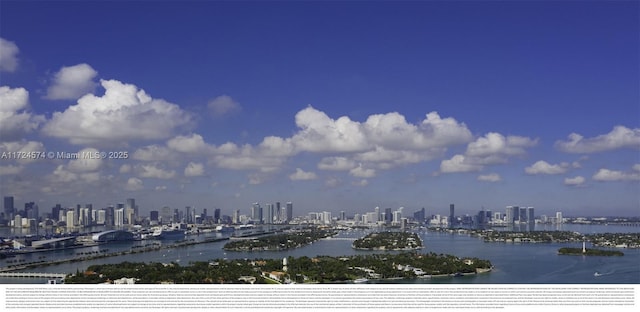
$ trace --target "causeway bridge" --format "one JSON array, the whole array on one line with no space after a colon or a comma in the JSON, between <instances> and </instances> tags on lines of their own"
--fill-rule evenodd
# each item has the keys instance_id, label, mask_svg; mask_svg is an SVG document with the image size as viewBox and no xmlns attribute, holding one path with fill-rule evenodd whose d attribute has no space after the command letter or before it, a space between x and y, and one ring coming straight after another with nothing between
<instances>
[{"instance_id":1,"label":"causeway bridge","mask_svg":"<svg viewBox=\"0 0 640 312\"><path fill-rule=\"evenodd\" d=\"M27 278L48 278L61 279L65 278L67 274L57 273L48 273L28 272L0 272L0 277L6 277Z\"/></svg>"}]
</instances>

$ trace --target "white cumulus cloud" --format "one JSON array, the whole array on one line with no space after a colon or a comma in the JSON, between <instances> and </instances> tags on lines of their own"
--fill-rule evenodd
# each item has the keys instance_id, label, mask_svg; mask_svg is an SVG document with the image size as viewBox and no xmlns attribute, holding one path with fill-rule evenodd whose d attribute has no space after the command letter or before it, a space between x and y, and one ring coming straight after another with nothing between
<instances>
[{"instance_id":1,"label":"white cumulus cloud","mask_svg":"<svg viewBox=\"0 0 640 312\"><path fill-rule=\"evenodd\" d=\"M640 128L631 129L620 125L614 127L609 133L590 138L584 138L581 134L573 133L568 136L568 140L564 141L557 141L555 144L556 148L563 152L572 153L591 153L607 151L624 148L629 148L640 149Z\"/></svg>"},{"instance_id":2,"label":"white cumulus cloud","mask_svg":"<svg viewBox=\"0 0 640 312\"><path fill-rule=\"evenodd\" d=\"M502 179L500 175L496 173L489 173L491 174L482 175L478 176L477 180L487 182L500 182Z\"/></svg>"},{"instance_id":3,"label":"white cumulus cloud","mask_svg":"<svg viewBox=\"0 0 640 312\"><path fill-rule=\"evenodd\" d=\"M598 170L593 176L592 179L596 181L636 181L640 180L640 164L637 164L632 167L632 171L628 172L623 171L611 170L603 168Z\"/></svg>"},{"instance_id":4,"label":"white cumulus cloud","mask_svg":"<svg viewBox=\"0 0 640 312\"><path fill-rule=\"evenodd\" d=\"M101 84L106 91L102 97L91 94L86 95L79 99L77 104L70 107L63 112L55 112L51 119L43 128L43 133L49 136L65 139L74 144L126 145L130 141L165 139L172 136L178 128L190 126L192 121L191 115L181 110L179 106L160 99L153 99L142 90L131 84L125 84L116 80L101 80Z\"/></svg>"},{"instance_id":5,"label":"white cumulus cloud","mask_svg":"<svg viewBox=\"0 0 640 312\"><path fill-rule=\"evenodd\" d=\"M205 173L203 164L194 162L189 162L187 166L185 167L184 171L184 175L187 177L192 177L203 176Z\"/></svg>"},{"instance_id":6,"label":"white cumulus cloud","mask_svg":"<svg viewBox=\"0 0 640 312\"><path fill-rule=\"evenodd\" d=\"M73 100L77 99L86 94L94 91L97 85L97 84L93 79L99 74L90 65L82 63L74 66L62 67L54 76L52 84L48 89L45 98L53 100L65 100L69 99Z\"/></svg>"},{"instance_id":7,"label":"white cumulus cloud","mask_svg":"<svg viewBox=\"0 0 640 312\"><path fill-rule=\"evenodd\" d=\"M552 165L545 161L540 160L530 166L525 168L525 172L530 175L545 174L551 175L558 174L566 173L570 165L568 163L564 163Z\"/></svg>"},{"instance_id":8,"label":"white cumulus cloud","mask_svg":"<svg viewBox=\"0 0 640 312\"><path fill-rule=\"evenodd\" d=\"M346 157L325 157L317 164L318 169L325 170L341 171L345 171L353 169L356 165L355 161L352 160Z\"/></svg>"},{"instance_id":9,"label":"white cumulus cloud","mask_svg":"<svg viewBox=\"0 0 640 312\"><path fill-rule=\"evenodd\" d=\"M296 113L295 119L296 125L301 129L298 133L292 137L293 142L300 151L319 152L355 152L367 150L370 146L359 122L353 121L348 117L342 116L336 120L332 119L323 112L310 106Z\"/></svg>"},{"instance_id":10,"label":"white cumulus cloud","mask_svg":"<svg viewBox=\"0 0 640 312\"><path fill-rule=\"evenodd\" d=\"M538 140L519 136L505 136L499 133L491 132L483 136L468 144L464 155L460 154L455 155L450 159L446 159L441 162L440 171L446 173L480 171L486 166L506 163L510 157L521 156L526 154L527 149L536 145Z\"/></svg>"},{"instance_id":11,"label":"white cumulus cloud","mask_svg":"<svg viewBox=\"0 0 640 312\"><path fill-rule=\"evenodd\" d=\"M180 152L187 153L203 153L207 152L211 150L211 146L206 143L201 135L197 134L192 134L188 136L177 136L171 139L167 142L167 146L172 149Z\"/></svg>"},{"instance_id":12,"label":"white cumulus cloud","mask_svg":"<svg viewBox=\"0 0 640 312\"><path fill-rule=\"evenodd\" d=\"M94 157L100 152L94 148L86 148L78 151L78 159L70 160L67 168L73 172L79 173L84 172L91 172L99 170L102 165L103 161L102 157Z\"/></svg>"},{"instance_id":13,"label":"white cumulus cloud","mask_svg":"<svg viewBox=\"0 0 640 312\"><path fill-rule=\"evenodd\" d=\"M564 184L570 186L583 186L586 181L586 179L584 177L580 176L575 176L577 177L569 178L565 178L564 180Z\"/></svg>"},{"instance_id":14,"label":"white cumulus cloud","mask_svg":"<svg viewBox=\"0 0 640 312\"><path fill-rule=\"evenodd\" d=\"M19 49L15 43L7 40L3 38L0 38L0 72L4 71L7 72L13 72L17 69L18 65L18 61L17 54L19 53Z\"/></svg>"},{"instance_id":15,"label":"white cumulus cloud","mask_svg":"<svg viewBox=\"0 0 640 312\"><path fill-rule=\"evenodd\" d=\"M219 117L230 114L235 113L241 110L241 105L236 101L227 95L223 95L215 98L209 101L207 105L209 112L215 117Z\"/></svg>"},{"instance_id":16,"label":"white cumulus cloud","mask_svg":"<svg viewBox=\"0 0 640 312\"><path fill-rule=\"evenodd\" d=\"M125 187L126 190L133 191L140 190L144 188L143 182L141 179L133 177L132 177L128 179L126 184Z\"/></svg>"},{"instance_id":17,"label":"white cumulus cloud","mask_svg":"<svg viewBox=\"0 0 640 312\"><path fill-rule=\"evenodd\" d=\"M173 178L176 174L175 170L166 170L157 166L153 164L144 164L138 166L139 176L145 178L169 179Z\"/></svg>"},{"instance_id":18,"label":"white cumulus cloud","mask_svg":"<svg viewBox=\"0 0 640 312\"><path fill-rule=\"evenodd\" d=\"M21 138L26 134L36 129L39 125L45 121L44 117L40 115L33 115L26 110L29 108L29 94L27 90L23 88L11 88L3 85L0 89L0 141L11 141Z\"/></svg>"},{"instance_id":19,"label":"white cumulus cloud","mask_svg":"<svg viewBox=\"0 0 640 312\"><path fill-rule=\"evenodd\" d=\"M21 166L12 165L9 165L5 166L0 166L0 176L5 175L14 175L20 173L23 169L25 167Z\"/></svg>"},{"instance_id":20,"label":"white cumulus cloud","mask_svg":"<svg viewBox=\"0 0 640 312\"><path fill-rule=\"evenodd\" d=\"M296 168L296 172L290 175L289 174L289 179L294 181L305 180L313 180L317 178L317 175L313 172L307 172L303 170L300 168Z\"/></svg>"},{"instance_id":21,"label":"white cumulus cloud","mask_svg":"<svg viewBox=\"0 0 640 312\"><path fill-rule=\"evenodd\" d=\"M480 171L483 167L483 166L469 161L469 158L463 155L457 154L459 155L454 155L451 159L447 159L442 161L440 167L440 171L444 173L471 172L474 171Z\"/></svg>"},{"instance_id":22,"label":"white cumulus cloud","mask_svg":"<svg viewBox=\"0 0 640 312\"><path fill-rule=\"evenodd\" d=\"M377 172L373 169L369 168L364 168L361 164L354 168L349 171L350 175L354 176L355 177L366 178L370 178L375 176Z\"/></svg>"}]
</instances>

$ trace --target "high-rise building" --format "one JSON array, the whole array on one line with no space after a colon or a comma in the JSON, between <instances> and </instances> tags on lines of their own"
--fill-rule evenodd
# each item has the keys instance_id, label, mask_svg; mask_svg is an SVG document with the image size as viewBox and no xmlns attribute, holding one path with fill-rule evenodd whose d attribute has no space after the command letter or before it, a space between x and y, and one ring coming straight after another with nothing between
<instances>
[{"instance_id":1,"label":"high-rise building","mask_svg":"<svg viewBox=\"0 0 640 312\"><path fill-rule=\"evenodd\" d=\"M275 209L273 204L267 204L266 207L266 214L265 218L264 223L269 224L273 224L274 222L275 213Z\"/></svg>"},{"instance_id":2,"label":"high-rise building","mask_svg":"<svg viewBox=\"0 0 640 312\"><path fill-rule=\"evenodd\" d=\"M505 216L505 220L507 224L513 224L514 222L514 207L512 206L508 206L506 207Z\"/></svg>"},{"instance_id":3,"label":"high-rise building","mask_svg":"<svg viewBox=\"0 0 640 312\"><path fill-rule=\"evenodd\" d=\"M535 223L534 207L528 207L527 210L527 219L529 223Z\"/></svg>"},{"instance_id":4,"label":"high-rise building","mask_svg":"<svg viewBox=\"0 0 640 312\"><path fill-rule=\"evenodd\" d=\"M134 198L128 198L126 201L126 209L129 210L133 211L131 214L133 215L133 219L130 222L130 224L134 224L137 219L139 215L137 207Z\"/></svg>"},{"instance_id":5,"label":"high-rise building","mask_svg":"<svg viewBox=\"0 0 640 312\"><path fill-rule=\"evenodd\" d=\"M167 206L164 206L161 210L160 215L160 219L159 221L164 224L167 223L169 223L172 218L171 208Z\"/></svg>"},{"instance_id":6,"label":"high-rise building","mask_svg":"<svg viewBox=\"0 0 640 312\"><path fill-rule=\"evenodd\" d=\"M51 217L52 218L50 219L59 220L59 215L62 208L60 204L56 204L56 206L52 207Z\"/></svg>"},{"instance_id":7,"label":"high-rise building","mask_svg":"<svg viewBox=\"0 0 640 312\"><path fill-rule=\"evenodd\" d=\"M519 212L519 221L522 223L528 222L527 215L527 208L525 207L520 207Z\"/></svg>"},{"instance_id":8,"label":"high-rise building","mask_svg":"<svg viewBox=\"0 0 640 312\"><path fill-rule=\"evenodd\" d=\"M259 203L256 202L255 204L254 202L251 208L251 220L255 223L261 223L262 221L262 209Z\"/></svg>"},{"instance_id":9,"label":"high-rise building","mask_svg":"<svg viewBox=\"0 0 640 312\"><path fill-rule=\"evenodd\" d=\"M560 224L563 223L564 223L562 212L556 212L556 223Z\"/></svg>"},{"instance_id":10,"label":"high-rise building","mask_svg":"<svg viewBox=\"0 0 640 312\"><path fill-rule=\"evenodd\" d=\"M124 225L125 223L125 208L123 207L121 208L119 208L114 211L114 225L120 227Z\"/></svg>"},{"instance_id":11,"label":"high-rise building","mask_svg":"<svg viewBox=\"0 0 640 312\"><path fill-rule=\"evenodd\" d=\"M38 205L33 202L28 202L30 203L25 203L25 208L24 217L28 219L39 219L39 210Z\"/></svg>"},{"instance_id":12,"label":"high-rise building","mask_svg":"<svg viewBox=\"0 0 640 312\"><path fill-rule=\"evenodd\" d=\"M450 209L449 224L451 225L455 225L455 208L454 204L450 204Z\"/></svg>"},{"instance_id":13,"label":"high-rise building","mask_svg":"<svg viewBox=\"0 0 640 312\"><path fill-rule=\"evenodd\" d=\"M185 221L187 224L191 224L194 223L194 214L195 216L194 210L190 207L192 206L186 206L185 209Z\"/></svg>"},{"instance_id":14,"label":"high-rise building","mask_svg":"<svg viewBox=\"0 0 640 312\"><path fill-rule=\"evenodd\" d=\"M14 201L14 197L12 196L5 196L4 199L4 210L5 218L10 221L15 213Z\"/></svg>"},{"instance_id":15,"label":"high-rise building","mask_svg":"<svg viewBox=\"0 0 640 312\"><path fill-rule=\"evenodd\" d=\"M293 206L292 202L287 202L286 205L286 220L287 222L293 220Z\"/></svg>"},{"instance_id":16,"label":"high-rise building","mask_svg":"<svg viewBox=\"0 0 640 312\"><path fill-rule=\"evenodd\" d=\"M275 215L276 221L278 221L278 222L283 220L282 215L282 209L281 204L280 202L276 202Z\"/></svg>"},{"instance_id":17,"label":"high-rise building","mask_svg":"<svg viewBox=\"0 0 640 312\"><path fill-rule=\"evenodd\" d=\"M155 211L150 211L150 221L157 221L155 222L159 221L159 212L154 210Z\"/></svg>"},{"instance_id":18,"label":"high-rise building","mask_svg":"<svg viewBox=\"0 0 640 312\"><path fill-rule=\"evenodd\" d=\"M112 226L116 225L115 224L115 208L112 204L105 209L105 225Z\"/></svg>"},{"instance_id":19,"label":"high-rise building","mask_svg":"<svg viewBox=\"0 0 640 312\"><path fill-rule=\"evenodd\" d=\"M342 221L346 220L346 212L344 211L340 211L340 220Z\"/></svg>"},{"instance_id":20,"label":"high-rise building","mask_svg":"<svg viewBox=\"0 0 640 312\"><path fill-rule=\"evenodd\" d=\"M72 227L76 226L77 222L77 218L75 216L75 211L73 210L68 210L66 213L66 219L67 227Z\"/></svg>"},{"instance_id":21,"label":"high-rise building","mask_svg":"<svg viewBox=\"0 0 640 312\"><path fill-rule=\"evenodd\" d=\"M385 208L384 219L385 224L390 224L393 220L393 215L392 208Z\"/></svg>"},{"instance_id":22,"label":"high-rise building","mask_svg":"<svg viewBox=\"0 0 640 312\"><path fill-rule=\"evenodd\" d=\"M512 219L511 223L518 222L520 221L520 207L518 206L513 206L513 221Z\"/></svg>"},{"instance_id":23,"label":"high-rise building","mask_svg":"<svg viewBox=\"0 0 640 312\"><path fill-rule=\"evenodd\" d=\"M221 221L221 209L217 208L214 211L214 222L216 223L220 223Z\"/></svg>"}]
</instances>

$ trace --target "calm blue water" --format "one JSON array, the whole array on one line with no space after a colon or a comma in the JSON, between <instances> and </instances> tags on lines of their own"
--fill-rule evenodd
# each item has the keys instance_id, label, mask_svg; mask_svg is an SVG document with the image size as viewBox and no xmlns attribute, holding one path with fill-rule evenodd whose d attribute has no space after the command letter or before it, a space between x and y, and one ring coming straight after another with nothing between
<instances>
[{"instance_id":1,"label":"calm blue water","mask_svg":"<svg viewBox=\"0 0 640 312\"><path fill-rule=\"evenodd\" d=\"M561 256L557 255L558 248L567 246L582 247L577 244L522 244L486 243L477 238L462 235L424 231L420 233L425 245L421 252L430 252L452 254L461 257L476 257L490 260L495 267L493 272L474 276L451 278L418 279L404 282L417 283L470 283L493 284L590 284L594 283L615 284L640 284L640 249L623 249L624 257L601 257ZM222 248L226 241L101 259L36 268L27 271L62 273L71 273L82 271L92 264L129 262L176 262L185 265L193 261L207 261L219 258L237 259L274 258L326 255L335 256L376 253L376 251L358 251L351 248L352 239L366 235L367 231L350 231L341 233L337 239L326 239L298 249L278 252L225 252ZM14 258L0 260L0 266L8 266L10 260L36 261L42 257L49 259L70 258L76 254L107 249L111 252L129 250L134 246L148 244L154 241L143 241L139 242L116 243L87 248L21 255ZM577 231L583 233L603 233L640 232L639 227L576 225L563 225L562 230ZM0 283L45 283L43 279L11 278L0 279ZM211 233L206 235L188 237L198 240L221 235ZM596 271L603 275L598 277L593 276ZM556 230L555 226L545 230Z\"/></svg>"}]
</instances>

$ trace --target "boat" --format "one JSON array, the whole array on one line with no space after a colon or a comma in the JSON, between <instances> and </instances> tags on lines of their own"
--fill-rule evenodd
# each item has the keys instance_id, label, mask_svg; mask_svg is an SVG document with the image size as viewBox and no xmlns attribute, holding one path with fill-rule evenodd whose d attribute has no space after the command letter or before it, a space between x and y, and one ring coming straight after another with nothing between
<instances>
[{"instance_id":1,"label":"boat","mask_svg":"<svg viewBox=\"0 0 640 312\"><path fill-rule=\"evenodd\" d=\"M173 228L158 228L152 233L152 237L156 239L180 239L184 238L186 234L185 230Z\"/></svg>"},{"instance_id":2,"label":"boat","mask_svg":"<svg viewBox=\"0 0 640 312\"><path fill-rule=\"evenodd\" d=\"M595 277L601 276L602 274L596 271L594 274Z\"/></svg>"},{"instance_id":3,"label":"boat","mask_svg":"<svg viewBox=\"0 0 640 312\"><path fill-rule=\"evenodd\" d=\"M368 281L368 279L366 278L357 278L359 279L355 279L354 282L355 283L359 283L359 284L363 283L367 283Z\"/></svg>"},{"instance_id":4,"label":"boat","mask_svg":"<svg viewBox=\"0 0 640 312\"><path fill-rule=\"evenodd\" d=\"M235 231L235 228L230 226L224 226L220 225L216 227L215 231L221 233L227 233Z\"/></svg>"}]
</instances>

